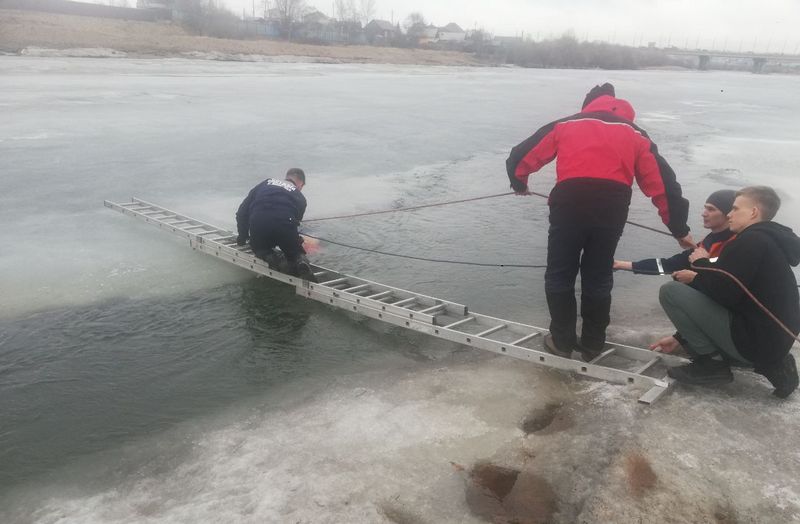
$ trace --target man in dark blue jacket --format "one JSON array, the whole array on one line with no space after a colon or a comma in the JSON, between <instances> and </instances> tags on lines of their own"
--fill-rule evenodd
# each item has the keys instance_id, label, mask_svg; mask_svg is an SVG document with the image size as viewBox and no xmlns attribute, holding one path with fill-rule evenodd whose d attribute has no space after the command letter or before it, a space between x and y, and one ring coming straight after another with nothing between
<instances>
[{"instance_id":1,"label":"man in dark blue jacket","mask_svg":"<svg viewBox=\"0 0 800 524\"><path fill-rule=\"evenodd\" d=\"M693 360L687 365L670 368L669 375L680 382L701 385L719 384L733 381L730 363L753 366L756 372L765 376L775 388L774 395L784 399L797 388L799 381L795 361L790 351L800 329L800 302L796 279L791 267L800 264L800 238L788 228L772 221L780 205L780 199L772 188L761 186L740 189L729 216L730 229L737 237L728 243L714 263L703 248L699 248L688 258L698 270L682 270L672 274L675 281L662 285L659 299L666 313L686 341L685 348ZM765 312L756 302L754 296L770 313ZM672 348L661 347L662 351L670 352ZM743 284L746 291L731 276Z\"/></svg>"},{"instance_id":2,"label":"man in dark blue jacket","mask_svg":"<svg viewBox=\"0 0 800 524\"><path fill-rule=\"evenodd\" d=\"M723 189L714 192L708 197L704 205L702 214L703 226L711 231L698 245L667 258L652 258L635 261L614 260L613 269L630 270L637 274L660 275L666 275L681 270L690 268L689 257L696 247L703 247L709 254L709 258L714 259L718 257L723 248L735 235L729 228L728 214L731 210L736 196L736 190Z\"/></svg>"},{"instance_id":3,"label":"man in dark blue jacket","mask_svg":"<svg viewBox=\"0 0 800 524\"><path fill-rule=\"evenodd\" d=\"M254 187L241 204L236 214L238 234L237 245L244 245L249 241L255 255L269 263L273 268L276 264L274 248L279 247L286 259L289 272L307 280L314 280L313 273L302 245L303 241L298 232L298 228L307 207L307 202L301 191L305 184L305 173L300 168L292 168L287 171L285 180L269 178Z\"/></svg>"}]
</instances>

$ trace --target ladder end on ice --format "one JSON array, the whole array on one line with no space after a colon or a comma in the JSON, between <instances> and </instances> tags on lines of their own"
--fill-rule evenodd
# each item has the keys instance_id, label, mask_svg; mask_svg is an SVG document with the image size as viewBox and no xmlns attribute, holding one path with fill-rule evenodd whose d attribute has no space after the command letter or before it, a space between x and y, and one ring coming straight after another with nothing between
<instances>
[{"instance_id":1,"label":"ladder end on ice","mask_svg":"<svg viewBox=\"0 0 800 524\"><path fill-rule=\"evenodd\" d=\"M104 206L185 238L193 249L269 278L294 286L298 295L377 320L461 344L528 361L547 367L569 371L577 374L611 382L648 388L638 401L650 405L670 390L674 383L665 373L665 366L685 363L684 359L622 344L608 343L605 351L588 363L553 355L544 350L543 341L546 329L472 312L464 305L367 280L312 264L317 284L272 269L266 262L256 257L248 245L238 246L236 242L237 234L137 198L132 198L130 202L117 203L106 200Z\"/></svg>"}]
</instances>

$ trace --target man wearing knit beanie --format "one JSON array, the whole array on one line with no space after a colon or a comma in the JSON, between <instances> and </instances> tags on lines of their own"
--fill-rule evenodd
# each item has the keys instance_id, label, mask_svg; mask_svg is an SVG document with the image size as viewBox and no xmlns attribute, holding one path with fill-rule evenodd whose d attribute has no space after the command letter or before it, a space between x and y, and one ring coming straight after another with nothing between
<instances>
[{"instance_id":1,"label":"man wearing knit beanie","mask_svg":"<svg viewBox=\"0 0 800 524\"><path fill-rule=\"evenodd\" d=\"M737 191L724 189L713 192L707 199L702 212L703 224L705 228L712 231L696 246L704 248L712 259L718 257L724 246L734 238L735 234L730 231L729 226L728 214L731 210ZM668 258L650 258L632 262L618 260L614 260L614 269L631 270L636 274L659 275L671 274L691 268L689 258L694 249L689 249ZM658 348L669 352L677 348L682 341L679 332L674 335L662 338L653 344L650 349Z\"/></svg>"}]
</instances>

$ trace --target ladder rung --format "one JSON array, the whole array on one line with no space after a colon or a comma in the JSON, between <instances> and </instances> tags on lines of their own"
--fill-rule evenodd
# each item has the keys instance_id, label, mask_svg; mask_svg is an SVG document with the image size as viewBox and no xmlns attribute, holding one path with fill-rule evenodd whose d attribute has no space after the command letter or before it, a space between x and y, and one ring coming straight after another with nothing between
<instances>
[{"instance_id":1,"label":"ladder rung","mask_svg":"<svg viewBox=\"0 0 800 524\"><path fill-rule=\"evenodd\" d=\"M443 327L443 329L451 329L460 325L461 325L476 319L472 315L461 320L452 323Z\"/></svg>"},{"instance_id":2,"label":"ladder rung","mask_svg":"<svg viewBox=\"0 0 800 524\"><path fill-rule=\"evenodd\" d=\"M184 231L192 230L193 229L204 228L208 227L204 224L200 224L198 225L194 225L189 227L183 228L178 228Z\"/></svg>"},{"instance_id":3,"label":"ladder rung","mask_svg":"<svg viewBox=\"0 0 800 524\"><path fill-rule=\"evenodd\" d=\"M512 342L511 345L518 345L528 341L538 336L541 336L541 332L535 332L527 335L519 339Z\"/></svg>"},{"instance_id":4,"label":"ladder rung","mask_svg":"<svg viewBox=\"0 0 800 524\"><path fill-rule=\"evenodd\" d=\"M364 290L370 287L370 285L368 284L363 284L359 285L344 289L341 291L348 293L353 293Z\"/></svg>"},{"instance_id":5,"label":"ladder rung","mask_svg":"<svg viewBox=\"0 0 800 524\"><path fill-rule=\"evenodd\" d=\"M380 292L373 295L370 295L364 298L368 299L377 300L378 300L386 297L391 295L392 291L391 290L387 290L387 291Z\"/></svg>"},{"instance_id":6,"label":"ladder rung","mask_svg":"<svg viewBox=\"0 0 800 524\"><path fill-rule=\"evenodd\" d=\"M228 235L230 236L226 236L215 239L214 240L221 243L223 242L227 242L231 241L235 242L238 237L238 235Z\"/></svg>"},{"instance_id":7,"label":"ladder rung","mask_svg":"<svg viewBox=\"0 0 800 524\"><path fill-rule=\"evenodd\" d=\"M505 328L508 324L502 324L493 327L481 332L476 334L475 336L478 337L485 337L485 336Z\"/></svg>"},{"instance_id":8,"label":"ladder rung","mask_svg":"<svg viewBox=\"0 0 800 524\"><path fill-rule=\"evenodd\" d=\"M337 278L339 279L328 280L330 281L321 282L319 285L327 286L331 286L347 282L348 278Z\"/></svg>"},{"instance_id":9,"label":"ladder rung","mask_svg":"<svg viewBox=\"0 0 800 524\"><path fill-rule=\"evenodd\" d=\"M651 360L634 371L633 373L637 374L641 374L652 366L660 360L660 357L656 357Z\"/></svg>"},{"instance_id":10,"label":"ladder rung","mask_svg":"<svg viewBox=\"0 0 800 524\"><path fill-rule=\"evenodd\" d=\"M390 304L393 306L396 306L401 307L414 302L417 300L417 297L410 297L408 298L399 300L399 301Z\"/></svg>"},{"instance_id":11,"label":"ladder rung","mask_svg":"<svg viewBox=\"0 0 800 524\"><path fill-rule=\"evenodd\" d=\"M612 353L617 349L613 347L603 352L589 362L591 364L595 364L599 362L599 361L612 354Z\"/></svg>"},{"instance_id":12,"label":"ladder rung","mask_svg":"<svg viewBox=\"0 0 800 524\"><path fill-rule=\"evenodd\" d=\"M328 271L317 271L319 272L314 272L314 276L317 277L318 277L324 274L328 273Z\"/></svg>"},{"instance_id":13,"label":"ladder rung","mask_svg":"<svg viewBox=\"0 0 800 524\"><path fill-rule=\"evenodd\" d=\"M219 231L205 231L197 234L200 236L212 234L219 234Z\"/></svg>"},{"instance_id":14,"label":"ladder rung","mask_svg":"<svg viewBox=\"0 0 800 524\"><path fill-rule=\"evenodd\" d=\"M447 305L443 304L438 304L433 306L432 306L422 310L418 311L418 313L423 314L429 314L437 312L445 309Z\"/></svg>"},{"instance_id":15,"label":"ladder rung","mask_svg":"<svg viewBox=\"0 0 800 524\"><path fill-rule=\"evenodd\" d=\"M183 220L179 221L168 223L168 225L173 226L179 225L180 224L191 223L196 222L193 220Z\"/></svg>"},{"instance_id":16,"label":"ladder rung","mask_svg":"<svg viewBox=\"0 0 800 524\"><path fill-rule=\"evenodd\" d=\"M173 216L175 216L174 214L166 211L161 210L157 210L149 212L143 213L140 214L147 216L153 215L162 214ZM170 217L164 217L165 219Z\"/></svg>"}]
</instances>

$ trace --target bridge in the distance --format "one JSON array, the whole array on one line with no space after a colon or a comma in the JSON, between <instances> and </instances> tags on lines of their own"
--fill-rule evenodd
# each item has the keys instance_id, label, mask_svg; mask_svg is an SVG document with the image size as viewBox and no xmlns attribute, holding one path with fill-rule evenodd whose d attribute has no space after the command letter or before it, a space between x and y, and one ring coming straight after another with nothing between
<instances>
[{"instance_id":1,"label":"bridge in the distance","mask_svg":"<svg viewBox=\"0 0 800 524\"><path fill-rule=\"evenodd\" d=\"M764 54L733 52L701 50L685 50L672 48L663 50L670 56L689 56L698 58L698 70L707 70L712 58L720 58L752 60L752 72L757 73L763 72L764 66L768 63L778 63L782 64L793 63L800 63L800 55L770 54Z\"/></svg>"}]
</instances>

